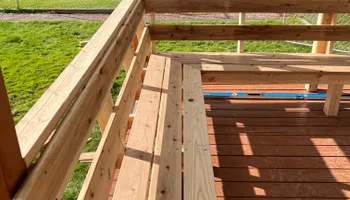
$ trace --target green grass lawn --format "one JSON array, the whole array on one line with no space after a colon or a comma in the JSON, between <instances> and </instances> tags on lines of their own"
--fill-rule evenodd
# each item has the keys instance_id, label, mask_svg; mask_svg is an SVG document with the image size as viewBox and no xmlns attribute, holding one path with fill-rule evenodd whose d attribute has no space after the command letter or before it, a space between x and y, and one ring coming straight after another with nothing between
<instances>
[{"instance_id":1,"label":"green grass lawn","mask_svg":"<svg viewBox=\"0 0 350 200\"><path fill-rule=\"evenodd\" d=\"M0 67L2 68L14 118L17 123L50 85L81 49L79 46L79 41L88 40L99 27L102 23L88 22L0 22ZM237 42L233 41L217 41L213 42L193 41L163 41L157 43L157 47L158 51L192 51L203 52L207 51L214 52L236 52ZM310 52L312 48L282 42L257 42L246 42L246 51L251 52ZM79 194L80 189L89 168L89 164L78 164L65 192L63 199L68 200L76 199ZM84 152L90 152L95 151L98 145L101 136L98 125L96 125L91 135L92 141L86 145ZM112 89L113 98L116 99L126 73L122 70ZM280 23L280 21L269 21L268 24L275 24Z\"/></svg>"},{"instance_id":2,"label":"green grass lawn","mask_svg":"<svg viewBox=\"0 0 350 200\"><path fill-rule=\"evenodd\" d=\"M20 8L115 8L121 0L74 0L76 1L68 0L18 0L20 5ZM0 8L7 9L15 9L16 7L16 0L0 0Z\"/></svg>"}]
</instances>

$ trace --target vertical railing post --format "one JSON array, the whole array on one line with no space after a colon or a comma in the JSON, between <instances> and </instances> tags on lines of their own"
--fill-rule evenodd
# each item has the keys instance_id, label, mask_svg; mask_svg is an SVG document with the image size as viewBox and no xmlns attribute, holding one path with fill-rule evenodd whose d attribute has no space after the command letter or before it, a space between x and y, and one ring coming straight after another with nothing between
<instances>
[{"instance_id":1,"label":"vertical railing post","mask_svg":"<svg viewBox=\"0 0 350 200\"><path fill-rule=\"evenodd\" d=\"M237 53L241 53L244 52L244 41L240 40L239 39L237 49ZM245 24L246 14L247 13L239 13L239 25L243 25Z\"/></svg>"},{"instance_id":2,"label":"vertical railing post","mask_svg":"<svg viewBox=\"0 0 350 200\"><path fill-rule=\"evenodd\" d=\"M1 70L0 71L0 199L5 200L9 197L13 197L18 187L22 180L26 170L25 164L20 152L20 149L15 129L14 122L12 117L11 110Z\"/></svg>"},{"instance_id":3,"label":"vertical railing post","mask_svg":"<svg viewBox=\"0 0 350 200\"><path fill-rule=\"evenodd\" d=\"M151 18L150 23L151 25L155 25L156 21L156 14L155 13L151 13ZM151 45L152 53L156 53L156 41L152 40Z\"/></svg>"}]
</instances>

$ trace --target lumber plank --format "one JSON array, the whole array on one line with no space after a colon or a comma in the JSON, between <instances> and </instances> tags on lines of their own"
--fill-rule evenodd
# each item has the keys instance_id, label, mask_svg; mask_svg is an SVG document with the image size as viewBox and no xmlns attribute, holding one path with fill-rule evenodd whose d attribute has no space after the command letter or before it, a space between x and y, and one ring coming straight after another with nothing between
<instances>
[{"instance_id":1,"label":"lumber plank","mask_svg":"<svg viewBox=\"0 0 350 200\"><path fill-rule=\"evenodd\" d=\"M338 26L326 25L322 26L312 25L306 25L302 26L298 25L215 25L217 26L209 25L150 25L151 35L152 40L314 40L337 41L347 41L350 36L350 26Z\"/></svg>"},{"instance_id":2,"label":"lumber plank","mask_svg":"<svg viewBox=\"0 0 350 200\"><path fill-rule=\"evenodd\" d=\"M259 169L252 167L247 168L215 168L214 171L215 177L215 181L220 182L228 182L226 181L239 182L241 181L246 182L297 182L302 183L309 182L332 183L342 183L350 181L350 169Z\"/></svg>"},{"instance_id":3,"label":"lumber plank","mask_svg":"<svg viewBox=\"0 0 350 200\"><path fill-rule=\"evenodd\" d=\"M346 13L350 12L350 6L348 0L312 0L308 1L298 0L281 0L277 2L268 0L261 0L258 2L254 1L236 0L214 0L210 1L192 0L163 0L160 2L157 0L146 0L146 12L165 13L201 12L245 12L250 13L248 12L289 13Z\"/></svg>"},{"instance_id":4,"label":"lumber plank","mask_svg":"<svg viewBox=\"0 0 350 200\"><path fill-rule=\"evenodd\" d=\"M155 13L151 13L151 20L150 25L155 25L156 23L156 14ZM153 40L151 46L152 52L153 54L157 53L156 48L156 41Z\"/></svg>"},{"instance_id":5,"label":"lumber plank","mask_svg":"<svg viewBox=\"0 0 350 200\"><path fill-rule=\"evenodd\" d=\"M167 199L180 200L182 196L181 186L182 184L182 109L181 105L182 99L182 67L181 63L175 62L170 59L167 59L164 76L162 91L161 102L160 106L158 127L152 171L149 196L149 199Z\"/></svg>"},{"instance_id":6,"label":"lumber plank","mask_svg":"<svg viewBox=\"0 0 350 200\"><path fill-rule=\"evenodd\" d=\"M121 65L122 60L125 54L125 49L131 42L132 38L128 36L135 34L137 26L144 13L144 5L143 1L137 1L131 12L125 15L125 22L119 31L118 36L114 38L114 42L109 44L110 48L106 54L104 62L99 63L98 67L95 71L78 97L61 123L51 141L48 145L35 166L25 180L20 189L17 193L14 199L60 199L62 195L82 151L94 125L97 115L105 97L111 88ZM133 6L132 2L126 1L128 6L115 10L123 13L124 9L128 10L130 2Z\"/></svg>"},{"instance_id":7,"label":"lumber plank","mask_svg":"<svg viewBox=\"0 0 350 200\"><path fill-rule=\"evenodd\" d=\"M350 66L350 56L346 55L322 54L298 53L242 53L214 52L165 52L158 55L160 55L171 58L175 61L180 62L184 64L199 64L203 63L212 64L254 64L258 65L273 64L283 64L287 65L291 64L296 65L314 65L316 64L322 66L326 65L345 66Z\"/></svg>"},{"instance_id":8,"label":"lumber plank","mask_svg":"<svg viewBox=\"0 0 350 200\"><path fill-rule=\"evenodd\" d=\"M91 163L95 157L96 153L94 152L88 152L86 153L82 153L79 158L79 162L84 163Z\"/></svg>"},{"instance_id":9,"label":"lumber plank","mask_svg":"<svg viewBox=\"0 0 350 200\"><path fill-rule=\"evenodd\" d=\"M158 117L159 106L160 106L162 82L163 82L164 69L166 62L166 58L154 55L152 55L148 66L141 94L137 111L128 141L124 158L121 167L116 187L113 198L114 199L123 200L121 199L134 200L145 199L148 193L148 187L150 176L150 172L152 164L153 153Z\"/></svg>"},{"instance_id":10,"label":"lumber plank","mask_svg":"<svg viewBox=\"0 0 350 200\"><path fill-rule=\"evenodd\" d=\"M98 121L100 127L101 133L103 133L107 125L110 115L112 114L114 105L112 97L110 93L109 92L106 96L104 101L101 107L100 112L98 116L97 122Z\"/></svg>"},{"instance_id":11,"label":"lumber plank","mask_svg":"<svg viewBox=\"0 0 350 200\"><path fill-rule=\"evenodd\" d=\"M237 53L241 53L244 52L244 42L243 40L239 40L237 44ZM239 13L239 25L244 25L245 23L246 17L246 13L241 13L243 12Z\"/></svg>"},{"instance_id":12,"label":"lumber plank","mask_svg":"<svg viewBox=\"0 0 350 200\"><path fill-rule=\"evenodd\" d=\"M342 93L344 85L342 84L330 84L328 87L326 101L325 99L324 111L327 116L337 116L339 109Z\"/></svg>"},{"instance_id":13,"label":"lumber plank","mask_svg":"<svg viewBox=\"0 0 350 200\"><path fill-rule=\"evenodd\" d=\"M132 10L137 2L137 0L123 0L111 15L94 35L90 40L90 41L84 48L67 67L36 103L16 126L17 133L22 154L27 164L30 164L32 160L40 149L48 137L56 127L61 118L68 109L72 102L77 96L81 90L97 69L100 64L106 61L106 55L109 51L111 45L115 40L120 32L121 28L125 26L126 21Z\"/></svg>"},{"instance_id":14,"label":"lumber plank","mask_svg":"<svg viewBox=\"0 0 350 200\"><path fill-rule=\"evenodd\" d=\"M253 72L247 71L246 73L238 72L229 72L225 71L221 72L202 72L202 78L203 84L216 85L221 85L240 84L238 85L247 84L245 85L254 84L304 84L308 83L339 84L350 84L350 73L340 73L342 72L334 73L327 73L316 71L317 66L315 66L315 72L299 73L292 72L288 73L283 72L281 73L276 73L272 72L273 69L266 67L266 70L269 70L271 72ZM336 67L331 70L337 69ZM246 67L249 69L249 66Z\"/></svg>"},{"instance_id":15,"label":"lumber plank","mask_svg":"<svg viewBox=\"0 0 350 200\"><path fill-rule=\"evenodd\" d=\"M26 167L21 155L20 150L19 144L17 139L15 127L7 94L3 77L2 73L0 68L0 108L1 112L0 117L0 170L0 189L1 191L5 190L4 195L4 200L7 193L11 197L14 195L24 176L26 171ZM0 198L2 195L0 193Z\"/></svg>"},{"instance_id":16,"label":"lumber plank","mask_svg":"<svg viewBox=\"0 0 350 200\"><path fill-rule=\"evenodd\" d=\"M212 162L214 167L231 167L238 168L250 166L253 166L260 169L267 168L272 168L270 169L279 168L291 168L299 169L303 168L316 169L339 169L350 168L350 165L347 157L281 157L273 156L275 157L252 156L225 156L225 159L220 159L220 156L212 156Z\"/></svg>"},{"instance_id":17,"label":"lumber plank","mask_svg":"<svg viewBox=\"0 0 350 200\"><path fill-rule=\"evenodd\" d=\"M347 140L348 136L330 136L322 136L313 137L307 136L250 136L242 134L238 136L236 135L209 135L209 143L212 145L216 144L235 145L240 145L238 144L247 145L264 145L287 146L295 146L299 145L302 146L314 146L318 145L323 146L350 146L350 141Z\"/></svg>"},{"instance_id":18,"label":"lumber plank","mask_svg":"<svg viewBox=\"0 0 350 200\"><path fill-rule=\"evenodd\" d=\"M135 55L130 69L127 74L116 103L115 107L104 134L96 151L96 157L92 163L89 171L87 175L78 199L90 199L92 193L96 199L106 199L113 180L109 176L110 172L114 171L117 158L121 156L124 151L124 140L130 113L132 113L134 107L135 97L145 64L145 59L149 52L150 38L149 32L147 28L145 28Z\"/></svg>"},{"instance_id":19,"label":"lumber plank","mask_svg":"<svg viewBox=\"0 0 350 200\"><path fill-rule=\"evenodd\" d=\"M123 64L126 72L128 72L131 66L132 62L133 59L135 54L134 46L135 45L131 44L127 47L126 53Z\"/></svg>"},{"instance_id":20,"label":"lumber plank","mask_svg":"<svg viewBox=\"0 0 350 200\"><path fill-rule=\"evenodd\" d=\"M350 197L350 192L341 188L348 188L350 185L349 183L280 183L244 182L217 182L216 184L217 196L235 197L240 199L240 197L250 197L254 196L259 197L263 196L267 198L275 197L296 198L304 197L313 198L338 198L342 199ZM251 189L256 188L258 189Z\"/></svg>"},{"instance_id":21,"label":"lumber plank","mask_svg":"<svg viewBox=\"0 0 350 200\"><path fill-rule=\"evenodd\" d=\"M3 172L2 167L0 167L0 199L5 200L11 200L11 197L8 186L7 187L7 182L6 182L4 173Z\"/></svg>"},{"instance_id":22,"label":"lumber plank","mask_svg":"<svg viewBox=\"0 0 350 200\"><path fill-rule=\"evenodd\" d=\"M204 101L202 90L202 84L200 74L200 70L184 65L184 78L183 82L184 86L184 199L187 200L210 199L215 200L216 196L214 184L214 178L212 164L210 160L210 156L207 126L205 118Z\"/></svg>"},{"instance_id":23,"label":"lumber plank","mask_svg":"<svg viewBox=\"0 0 350 200\"><path fill-rule=\"evenodd\" d=\"M333 52L334 42L335 41L314 41L312 49L312 53L330 54ZM336 23L337 14L327 13L320 13L318 16L318 20L317 24L320 25L326 25L328 24L335 25ZM310 92L316 92L318 87L318 85L316 84L309 84L305 85L306 90Z\"/></svg>"},{"instance_id":24,"label":"lumber plank","mask_svg":"<svg viewBox=\"0 0 350 200\"><path fill-rule=\"evenodd\" d=\"M320 155L330 157L339 157L350 156L350 147L348 146L292 146L260 145L251 145L211 145L211 154L215 156L279 156L284 157L282 156L288 157L292 156L311 157L320 157ZM236 137L240 137L237 134ZM274 136L278 138L278 135Z\"/></svg>"}]
</instances>

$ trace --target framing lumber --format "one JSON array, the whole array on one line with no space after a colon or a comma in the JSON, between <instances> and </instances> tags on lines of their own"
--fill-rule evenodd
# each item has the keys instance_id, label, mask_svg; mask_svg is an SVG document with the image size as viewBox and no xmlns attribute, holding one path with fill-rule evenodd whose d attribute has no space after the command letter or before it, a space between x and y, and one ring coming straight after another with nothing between
<instances>
[{"instance_id":1,"label":"framing lumber","mask_svg":"<svg viewBox=\"0 0 350 200\"><path fill-rule=\"evenodd\" d=\"M182 103L182 64L171 60L172 59L167 59L165 69L159 115L158 127L151 178L149 198L150 200L157 199L157 200L164 199L181 200L182 196L181 186L182 184Z\"/></svg>"},{"instance_id":2,"label":"framing lumber","mask_svg":"<svg viewBox=\"0 0 350 200\"><path fill-rule=\"evenodd\" d=\"M96 152L88 152L86 153L82 153L79 158L79 162L84 163L91 163L95 157L96 156Z\"/></svg>"},{"instance_id":3,"label":"framing lumber","mask_svg":"<svg viewBox=\"0 0 350 200\"><path fill-rule=\"evenodd\" d=\"M215 190L213 169L211 159L210 150L204 105L204 99L202 89L201 73L199 69L196 69L190 66L184 65L184 121L184 196L184 200L194 200L205 199L212 200L216 199L216 194Z\"/></svg>"},{"instance_id":4,"label":"framing lumber","mask_svg":"<svg viewBox=\"0 0 350 200\"><path fill-rule=\"evenodd\" d=\"M110 90L121 65L125 52L125 48L131 43L132 37L127 37L135 34L138 25L144 13L144 1L135 1L135 7L133 1L123 1L120 8L115 10L124 14L125 22L118 31L114 41L108 44L109 48L102 63L101 61L97 68L78 97L61 123L52 139L29 175L18 191L14 199L60 199L82 151L86 141L93 127L99 111L106 95ZM129 6L133 7L131 12L124 13L124 10L128 10ZM89 60L89 55L84 59ZM90 54L94 51L86 53Z\"/></svg>"},{"instance_id":5,"label":"framing lumber","mask_svg":"<svg viewBox=\"0 0 350 200\"><path fill-rule=\"evenodd\" d=\"M330 54L333 52L334 42L335 41L314 41L312 51L312 53ZM337 14L327 13L320 13L318 16L318 20L317 24L320 25L335 25L336 23ZM316 92L318 87L318 85L316 84L307 84L305 87L307 91L312 92Z\"/></svg>"},{"instance_id":6,"label":"framing lumber","mask_svg":"<svg viewBox=\"0 0 350 200\"><path fill-rule=\"evenodd\" d=\"M238 40L237 47L237 53L241 53L244 52L244 41L242 40ZM239 25L243 25L245 24L246 14L247 13L239 13Z\"/></svg>"},{"instance_id":7,"label":"framing lumber","mask_svg":"<svg viewBox=\"0 0 350 200\"><path fill-rule=\"evenodd\" d=\"M127 18L138 1L136 0L123 0L111 15L90 40L90 41L62 73L37 102L17 125L16 128L21 151L27 165L29 165L48 137L56 127L59 122L81 90L97 69L100 64L106 62L106 55L110 51L110 47L116 37L120 40L123 38L117 37L121 29L125 26Z\"/></svg>"},{"instance_id":8,"label":"framing lumber","mask_svg":"<svg viewBox=\"0 0 350 200\"><path fill-rule=\"evenodd\" d=\"M184 64L198 64L202 63L225 64L254 64L258 65L273 64L287 65L291 64L296 65L315 65L316 62L320 66L350 66L350 56L346 55L342 55L328 54L329 55L321 54L299 53L242 53L216 52L218 53L210 52L167 52L158 54L167 57Z\"/></svg>"},{"instance_id":9,"label":"framing lumber","mask_svg":"<svg viewBox=\"0 0 350 200\"><path fill-rule=\"evenodd\" d=\"M151 20L150 24L151 26L156 24L156 14L155 13L151 13ZM156 52L156 41L152 40L151 49L152 49L152 53L155 54Z\"/></svg>"},{"instance_id":10,"label":"framing lumber","mask_svg":"<svg viewBox=\"0 0 350 200\"><path fill-rule=\"evenodd\" d=\"M135 44L129 44L131 45L127 48L126 53L123 64L126 72L128 72L131 66L133 58L134 58L135 52L134 48ZM134 39L135 41L135 38Z\"/></svg>"},{"instance_id":11,"label":"framing lumber","mask_svg":"<svg viewBox=\"0 0 350 200\"><path fill-rule=\"evenodd\" d=\"M337 41L346 41L350 36L350 26L336 26L326 25L322 26L314 25L307 25L303 26L297 25L219 25L214 26L212 25L151 25L150 27L152 40L314 40Z\"/></svg>"},{"instance_id":12,"label":"framing lumber","mask_svg":"<svg viewBox=\"0 0 350 200\"><path fill-rule=\"evenodd\" d=\"M4 80L0 68L0 108L1 112L0 117L0 192L0 197L2 197L5 199L6 196L13 197L25 174L26 167L21 155L16 133L14 123L12 116L11 110L6 91ZM3 190L5 194L1 194Z\"/></svg>"},{"instance_id":13,"label":"framing lumber","mask_svg":"<svg viewBox=\"0 0 350 200\"><path fill-rule=\"evenodd\" d=\"M248 72L244 73L238 72L202 72L202 78L203 84L218 85L222 85L235 84L239 85L246 84L299 84L312 83L319 84L317 83L328 84L350 84L350 73L346 74L342 73L330 73L326 74L318 72L312 73L288 73L282 72L278 73L270 72Z\"/></svg>"},{"instance_id":14,"label":"framing lumber","mask_svg":"<svg viewBox=\"0 0 350 200\"><path fill-rule=\"evenodd\" d=\"M340 102L343 88L344 85L342 84L331 84L328 86L327 93L327 97L325 102L324 111L327 116L337 116L339 109Z\"/></svg>"},{"instance_id":15,"label":"framing lumber","mask_svg":"<svg viewBox=\"0 0 350 200\"><path fill-rule=\"evenodd\" d=\"M106 96L97 119L101 130L101 133L105 132L104 131L110 116L112 114L114 105L112 97L110 93L109 92Z\"/></svg>"},{"instance_id":16,"label":"framing lumber","mask_svg":"<svg viewBox=\"0 0 350 200\"><path fill-rule=\"evenodd\" d=\"M289 13L350 13L350 3L346 0L311 0L307 1L301 0L280 0L277 2L269 0L259 0L259 2L254 1L240 0L213 0L209 1L195 0L162 0L161 2L158 0L145 0L146 8L147 13L151 12L160 13L173 13L196 12L247 12L245 13L254 12L266 12Z\"/></svg>"},{"instance_id":17,"label":"framing lumber","mask_svg":"<svg viewBox=\"0 0 350 200\"><path fill-rule=\"evenodd\" d=\"M147 195L153 156L153 152L158 118L158 113L160 104L162 83L163 83L164 68L166 63L166 58L160 56L152 55L148 65L147 71L144 82L143 89L141 93L139 104L129 138L122 164L120 170L118 179L113 198L119 200L135 200L146 199Z\"/></svg>"}]
</instances>

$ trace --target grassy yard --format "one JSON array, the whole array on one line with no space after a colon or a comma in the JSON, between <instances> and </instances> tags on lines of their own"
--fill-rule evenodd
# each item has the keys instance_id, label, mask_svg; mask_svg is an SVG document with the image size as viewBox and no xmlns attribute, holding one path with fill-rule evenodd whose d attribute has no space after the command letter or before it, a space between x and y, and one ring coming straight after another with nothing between
<instances>
[{"instance_id":1,"label":"grassy yard","mask_svg":"<svg viewBox=\"0 0 350 200\"><path fill-rule=\"evenodd\" d=\"M3 71L14 118L17 123L43 93L75 56L80 51L79 42L80 41L89 39L102 23L91 22L0 22L0 61L0 65ZM217 52L236 52L237 42L233 41L203 42L199 41L175 42L165 41L163 42L158 42L158 51L193 51L202 52L206 51ZM312 48L287 43L282 42L246 42L246 51L255 52L310 52ZM87 172L89 168L89 164L78 164L66 190L63 199L68 200L76 199L78 195ZM97 124L91 134L92 140L83 151L88 152L95 151L100 139L100 132ZM113 98L117 97L119 90L125 76L125 72L123 70L118 77L112 90ZM279 21L270 21L269 24L281 23Z\"/></svg>"},{"instance_id":2,"label":"grassy yard","mask_svg":"<svg viewBox=\"0 0 350 200\"><path fill-rule=\"evenodd\" d=\"M46 1L40 0L18 0L21 8L115 8L121 0L74 0L76 1L68 0L44 0ZM0 8L7 9L15 9L16 7L16 0L0 0Z\"/></svg>"}]
</instances>

